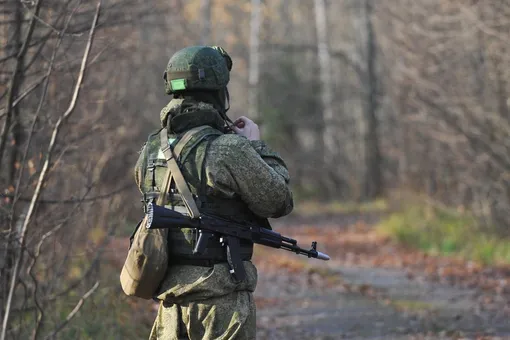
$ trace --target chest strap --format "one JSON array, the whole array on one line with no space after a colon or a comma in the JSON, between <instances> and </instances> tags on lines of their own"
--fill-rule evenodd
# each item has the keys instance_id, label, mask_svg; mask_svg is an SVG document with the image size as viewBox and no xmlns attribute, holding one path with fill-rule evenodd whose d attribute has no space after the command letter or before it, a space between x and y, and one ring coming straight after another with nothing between
<instances>
[{"instance_id":1,"label":"chest strap","mask_svg":"<svg viewBox=\"0 0 510 340\"><path fill-rule=\"evenodd\" d=\"M164 155L171 174L171 179L165 182L163 187L161 189L161 194L165 202L173 179L175 184L189 213L190 217L194 218L198 218L200 215L197 205L177 163L176 159L180 154L186 144L190 141L194 134L208 127L206 126L201 126L189 130L183 135L173 150L172 149L169 143L167 129L164 127L160 133L161 143L161 149Z\"/></svg>"}]
</instances>

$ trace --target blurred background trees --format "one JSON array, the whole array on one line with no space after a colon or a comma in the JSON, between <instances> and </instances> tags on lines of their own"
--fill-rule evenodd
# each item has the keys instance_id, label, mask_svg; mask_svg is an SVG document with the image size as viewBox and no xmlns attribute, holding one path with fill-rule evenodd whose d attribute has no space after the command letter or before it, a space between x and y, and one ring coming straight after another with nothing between
<instances>
[{"instance_id":1,"label":"blurred background trees","mask_svg":"<svg viewBox=\"0 0 510 340\"><path fill-rule=\"evenodd\" d=\"M131 171L147 134L159 126L159 111L170 98L164 95L162 73L171 54L189 44L223 45L235 61L229 88L232 100L229 116L252 115L262 128L263 138L282 154L289 167L296 199L363 201L383 197L397 190L423 194L441 204L473 212L487 229L502 234L508 231L510 196L510 56L509 52L510 6L506 1L312 0L171 0L165 1L103 0L97 25L93 25L97 2L86 0L0 0L0 193L0 313L6 338L51 338L53 332L79 332L71 325L86 297L103 296L89 303L109 307L111 292L118 292L117 273L105 284L102 264L109 253L104 247L114 234L125 234L139 218L139 197ZM115 325L131 316L121 315L111 322ZM86 45L90 40L92 46L85 60ZM91 337L97 330L83 326Z\"/></svg>"}]
</instances>

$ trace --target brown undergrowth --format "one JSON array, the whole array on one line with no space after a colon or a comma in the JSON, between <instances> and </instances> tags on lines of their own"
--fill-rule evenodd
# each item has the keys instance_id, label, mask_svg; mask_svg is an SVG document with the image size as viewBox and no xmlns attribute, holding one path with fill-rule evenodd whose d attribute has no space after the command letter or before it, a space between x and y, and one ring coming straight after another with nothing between
<instances>
[{"instance_id":1,"label":"brown undergrowth","mask_svg":"<svg viewBox=\"0 0 510 340\"><path fill-rule=\"evenodd\" d=\"M510 315L510 267L504 266L489 265L453 256L434 256L413 248L401 245L389 237L379 233L374 224L365 222L361 216L357 222L351 223L339 215L336 221L311 225L306 219L303 224L294 219L291 224L281 223L274 226L275 231L297 240L302 247L308 246L313 241L318 241L318 249L332 256L329 263L311 259L288 252L260 246L256 246L254 260L259 270L260 275L285 275L308 278L307 284L310 288L323 289L359 294L375 300L417 320L425 325L430 325L430 333L412 335L408 339L504 339L490 334L494 331L488 329L467 337L455 327L445 330L437 329L436 319L439 312L435 304L412 299L389 297L385 291L365 284L350 284L342 279L342 268L353 267L398 269L405 272L410 280L437 282L461 288L469 288L476 292L472 298L477 307L472 312L477 313L486 311L493 315ZM256 296L257 309L279 308L284 301L274 298L268 299Z\"/></svg>"},{"instance_id":2,"label":"brown undergrowth","mask_svg":"<svg viewBox=\"0 0 510 340\"><path fill-rule=\"evenodd\" d=\"M409 279L423 279L464 288L476 289L479 293L479 300L485 307L490 308L493 302L505 300L509 302L505 305L510 306L510 265L488 265L454 256L436 256L398 244L389 238L377 232L372 225L360 221L348 226L330 224L326 225L280 225L276 231L296 239L303 245L309 244L313 241L317 241L320 249L331 256L331 260L342 266L359 266L393 268L405 270ZM273 253L265 250L264 253L272 256L259 256L261 252L256 253L256 263L262 270L269 271L284 268L290 273L301 272L316 273L330 284L342 284L345 288L349 289L341 279L341 275L319 266L315 270L311 262L291 253L287 254ZM373 290L368 287L362 287L361 290L373 296ZM353 288L359 291L360 287Z\"/></svg>"}]
</instances>

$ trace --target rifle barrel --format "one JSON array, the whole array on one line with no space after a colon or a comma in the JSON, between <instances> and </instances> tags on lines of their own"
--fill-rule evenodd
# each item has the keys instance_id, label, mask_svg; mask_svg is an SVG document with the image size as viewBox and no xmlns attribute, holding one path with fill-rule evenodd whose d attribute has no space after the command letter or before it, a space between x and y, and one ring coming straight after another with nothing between
<instances>
[{"instance_id":1,"label":"rifle barrel","mask_svg":"<svg viewBox=\"0 0 510 340\"><path fill-rule=\"evenodd\" d=\"M330 257L326 254L313 249L309 250L307 250L295 245L282 245L282 247L280 248L299 254L306 255L309 257L311 257L326 261L330 260Z\"/></svg>"}]
</instances>

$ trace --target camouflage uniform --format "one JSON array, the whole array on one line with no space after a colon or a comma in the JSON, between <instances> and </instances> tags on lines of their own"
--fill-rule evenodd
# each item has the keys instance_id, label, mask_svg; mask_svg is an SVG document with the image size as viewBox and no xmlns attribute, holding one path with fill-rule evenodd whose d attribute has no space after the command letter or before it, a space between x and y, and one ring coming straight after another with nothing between
<instances>
[{"instance_id":1,"label":"camouflage uniform","mask_svg":"<svg viewBox=\"0 0 510 340\"><path fill-rule=\"evenodd\" d=\"M173 99L161 112L161 126L167 126L170 119L174 131L183 132L197 126L207 125L218 132L206 148L199 146L193 149L180 166L187 183L206 181L208 195L242 201L256 215L264 218L279 217L290 213L293 207L292 193L289 188L289 175L283 159L262 141L250 141L246 138L235 134L223 134L224 118L212 105L190 99ZM218 263L211 267L204 267L184 265L173 265L169 267L165 278L161 285L157 298L161 301L156 319L151 332L150 339L255 339L255 305L252 293L256 289L257 279L257 270L251 261L243 261L247 275L246 279L236 283L230 274L228 263ZM143 193L146 189L147 160L157 150L159 138L150 139L143 148L135 168L136 183ZM156 181L161 183L163 171L158 171ZM197 188L190 184L190 190L195 193ZM202 167L206 171L199 171Z\"/></svg>"}]
</instances>

